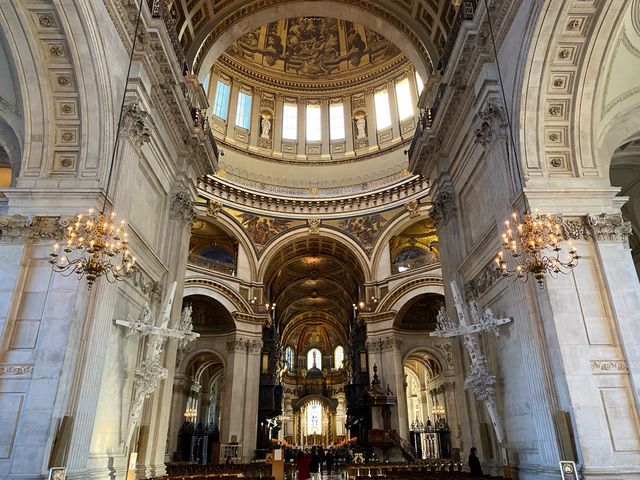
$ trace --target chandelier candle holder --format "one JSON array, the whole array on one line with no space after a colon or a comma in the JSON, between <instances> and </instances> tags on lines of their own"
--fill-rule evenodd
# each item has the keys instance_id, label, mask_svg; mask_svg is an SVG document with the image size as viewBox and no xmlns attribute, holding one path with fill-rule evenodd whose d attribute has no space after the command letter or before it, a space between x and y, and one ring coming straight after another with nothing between
<instances>
[{"instance_id":1,"label":"chandelier candle holder","mask_svg":"<svg viewBox=\"0 0 640 480\"><path fill-rule=\"evenodd\" d=\"M75 273L80 278L86 277L89 291L98 277L104 276L110 283L127 278L133 274L136 258L132 256L129 250L125 222L121 221L117 226L115 222L115 213L111 213L108 218L104 212L95 213L92 208L87 216L78 215L75 223L68 226L65 235L66 245L55 244L51 253L49 262L55 272L68 276Z\"/></svg>"},{"instance_id":2,"label":"chandelier candle holder","mask_svg":"<svg viewBox=\"0 0 640 480\"><path fill-rule=\"evenodd\" d=\"M192 423L194 422L196 417L197 417L197 413L196 409L192 408L190 408L185 411L184 416L187 420L188 421Z\"/></svg>"},{"instance_id":3,"label":"chandelier candle holder","mask_svg":"<svg viewBox=\"0 0 640 480\"><path fill-rule=\"evenodd\" d=\"M495 261L503 277L514 277L525 283L532 274L541 289L544 285L544 279L547 274L556 279L559 274L569 274L577 265L580 257L575 247L569 242L568 247L568 253L564 261L561 257L563 249L564 238L560 221L549 214L540 214L536 211L533 215L529 212L524 212L524 221L520 222L516 213L513 213L513 227L510 220L505 221L505 229L501 241L503 250L499 252ZM503 251L505 251L513 258L516 264L514 269L509 269L506 262Z\"/></svg>"},{"instance_id":4,"label":"chandelier candle holder","mask_svg":"<svg viewBox=\"0 0 640 480\"><path fill-rule=\"evenodd\" d=\"M436 418L438 418L444 416L445 412L445 411L444 407L440 405L437 405L432 408L432 412Z\"/></svg>"}]
</instances>

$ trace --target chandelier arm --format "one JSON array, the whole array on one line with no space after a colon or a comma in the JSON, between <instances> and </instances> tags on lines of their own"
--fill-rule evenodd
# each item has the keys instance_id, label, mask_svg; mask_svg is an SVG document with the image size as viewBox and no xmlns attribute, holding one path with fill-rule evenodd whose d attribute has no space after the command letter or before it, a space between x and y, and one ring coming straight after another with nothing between
<instances>
[{"instance_id":1,"label":"chandelier arm","mask_svg":"<svg viewBox=\"0 0 640 480\"><path fill-rule=\"evenodd\" d=\"M133 58L137 41L137 35L142 14L142 11L144 0L139 0L140 4L138 10L133 36L132 44L127 71L125 79L123 92L118 120L110 164L105 193L102 210L103 212L105 211L110 185L115 161L122 120L126 98L128 83L132 66Z\"/></svg>"}]
</instances>

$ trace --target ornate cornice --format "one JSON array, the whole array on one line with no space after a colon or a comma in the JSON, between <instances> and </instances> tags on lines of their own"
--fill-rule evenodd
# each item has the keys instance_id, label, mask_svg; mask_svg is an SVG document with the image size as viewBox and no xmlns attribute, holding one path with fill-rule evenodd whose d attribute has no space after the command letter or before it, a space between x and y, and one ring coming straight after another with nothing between
<instances>
[{"instance_id":1,"label":"ornate cornice","mask_svg":"<svg viewBox=\"0 0 640 480\"><path fill-rule=\"evenodd\" d=\"M25 216L16 214L9 216L0 216L0 241L5 242L26 242L49 241L61 240L64 236L65 229L74 219L73 217L51 216Z\"/></svg>"},{"instance_id":2,"label":"ornate cornice","mask_svg":"<svg viewBox=\"0 0 640 480\"><path fill-rule=\"evenodd\" d=\"M286 192L258 191L252 191L239 185L235 185L220 178L205 177L198 180L198 189L201 196L207 198L209 202L218 202L232 208L253 213L264 214L271 212L290 218L322 218L364 213L368 211L385 211L395 208L413 200L419 200L428 194L429 184L422 176L407 177L405 182L394 185L389 185L379 190L360 193L354 188L341 194L327 198L322 196L297 197L293 195L287 197Z\"/></svg>"},{"instance_id":3,"label":"ornate cornice","mask_svg":"<svg viewBox=\"0 0 640 480\"><path fill-rule=\"evenodd\" d=\"M441 229L453 218L454 218L457 210L455 199L455 193L452 186L446 185L439 189L432 201L432 206L429 212L430 216L433 220L436 228Z\"/></svg>"}]
</instances>

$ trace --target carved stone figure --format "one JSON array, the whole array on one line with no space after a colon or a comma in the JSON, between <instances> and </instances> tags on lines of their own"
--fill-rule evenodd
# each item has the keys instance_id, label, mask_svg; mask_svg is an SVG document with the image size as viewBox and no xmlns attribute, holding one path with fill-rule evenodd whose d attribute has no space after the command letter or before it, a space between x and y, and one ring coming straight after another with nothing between
<instances>
[{"instance_id":1,"label":"carved stone figure","mask_svg":"<svg viewBox=\"0 0 640 480\"><path fill-rule=\"evenodd\" d=\"M355 124L356 122L357 133L356 135L356 139L361 139L366 138L366 120L364 115L357 117Z\"/></svg>"},{"instance_id":2,"label":"carved stone figure","mask_svg":"<svg viewBox=\"0 0 640 480\"><path fill-rule=\"evenodd\" d=\"M261 129L261 138L268 139L270 138L271 121L268 116L264 116L263 118L262 116Z\"/></svg>"}]
</instances>

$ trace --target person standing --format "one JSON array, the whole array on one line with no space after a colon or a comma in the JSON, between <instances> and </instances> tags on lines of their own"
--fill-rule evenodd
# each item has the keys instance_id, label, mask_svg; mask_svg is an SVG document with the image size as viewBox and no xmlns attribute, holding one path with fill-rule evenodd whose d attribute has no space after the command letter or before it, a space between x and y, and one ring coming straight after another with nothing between
<instances>
[{"instance_id":1,"label":"person standing","mask_svg":"<svg viewBox=\"0 0 640 480\"><path fill-rule=\"evenodd\" d=\"M297 452L296 461L296 480L309 480L311 477L310 470L309 465L310 467L311 458L309 454L304 452L301 450Z\"/></svg>"},{"instance_id":2,"label":"person standing","mask_svg":"<svg viewBox=\"0 0 640 480\"><path fill-rule=\"evenodd\" d=\"M314 480L320 480L320 475L319 473L321 458L318 452L318 448L314 445L311 450L311 462L310 460L309 468L311 475Z\"/></svg>"},{"instance_id":3,"label":"person standing","mask_svg":"<svg viewBox=\"0 0 640 480\"><path fill-rule=\"evenodd\" d=\"M477 450L475 447L471 447L468 462L470 469L470 473L474 475L483 475L483 473L479 459L476 455Z\"/></svg>"},{"instance_id":4,"label":"person standing","mask_svg":"<svg viewBox=\"0 0 640 480\"><path fill-rule=\"evenodd\" d=\"M328 475L331 475L332 471L332 467L334 462L334 457L333 448L331 448L327 453L325 459L326 457L326 463L327 471Z\"/></svg>"}]
</instances>

